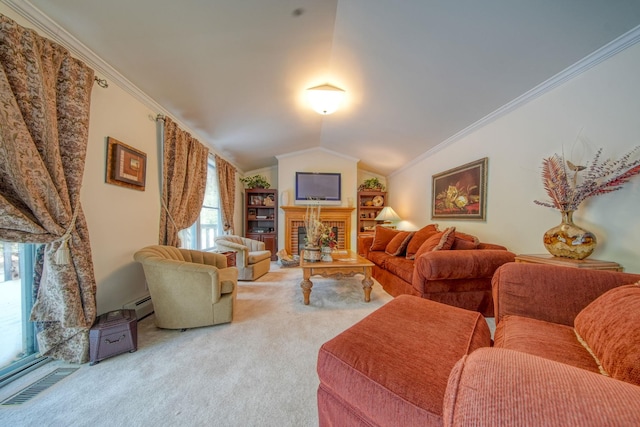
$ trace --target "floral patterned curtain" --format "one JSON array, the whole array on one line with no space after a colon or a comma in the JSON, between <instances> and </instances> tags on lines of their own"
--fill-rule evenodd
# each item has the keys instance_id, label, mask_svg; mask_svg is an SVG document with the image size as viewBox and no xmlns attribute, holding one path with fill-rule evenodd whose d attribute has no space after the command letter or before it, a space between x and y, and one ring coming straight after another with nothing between
<instances>
[{"instance_id":1,"label":"floral patterned curtain","mask_svg":"<svg viewBox=\"0 0 640 427\"><path fill-rule=\"evenodd\" d=\"M36 298L30 319L37 324L37 337L41 354L74 363L85 363L89 357L89 330L96 317L95 281L87 226L80 202L80 192L84 170L88 136L90 97L94 76L94 71L80 61L71 57L68 51L59 45L38 35L35 31L23 28L7 17L0 15L0 185L0 241L46 244L38 264L42 266L41 274L37 274L35 286Z\"/></svg>"},{"instance_id":2,"label":"floral patterned curtain","mask_svg":"<svg viewBox=\"0 0 640 427\"><path fill-rule=\"evenodd\" d=\"M233 234L234 224L233 220L235 200L236 178L236 169L228 162L216 155L216 165L219 187L221 208L223 227L224 231L229 234Z\"/></svg>"},{"instance_id":3,"label":"floral patterned curtain","mask_svg":"<svg viewBox=\"0 0 640 427\"><path fill-rule=\"evenodd\" d=\"M197 220L203 204L207 173L208 149L187 132L181 129L169 117L164 118L162 205L160 223L159 244L180 247L180 241L177 232L190 226Z\"/></svg>"}]
</instances>

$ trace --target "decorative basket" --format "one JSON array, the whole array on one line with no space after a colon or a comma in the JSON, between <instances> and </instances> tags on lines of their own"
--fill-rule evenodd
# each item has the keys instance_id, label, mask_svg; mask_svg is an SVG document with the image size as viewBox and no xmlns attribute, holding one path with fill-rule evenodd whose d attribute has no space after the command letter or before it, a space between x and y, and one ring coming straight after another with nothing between
<instances>
[{"instance_id":1,"label":"decorative basket","mask_svg":"<svg viewBox=\"0 0 640 427\"><path fill-rule=\"evenodd\" d=\"M286 268L299 266L299 256L297 255L292 256L288 255L286 251L283 249L276 254L281 265L281 266Z\"/></svg>"}]
</instances>

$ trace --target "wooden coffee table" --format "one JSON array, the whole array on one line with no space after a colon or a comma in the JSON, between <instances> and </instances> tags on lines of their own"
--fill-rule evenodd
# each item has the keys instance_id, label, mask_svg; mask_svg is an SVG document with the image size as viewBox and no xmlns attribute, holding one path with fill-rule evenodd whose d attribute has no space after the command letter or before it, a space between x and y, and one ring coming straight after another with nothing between
<instances>
[{"instance_id":1,"label":"wooden coffee table","mask_svg":"<svg viewBox=\"0 0 640 427\"><path fill-rule=\"evenodd\" d=\"M316 262L305 261L302 255L300 259L300 266L303 271L303 279L300 285L302 289L304 298L304 304L308 306L311 290L313 284L309 278L315 275L340 279L346 277L352 277L357 274L365 275L362 282L364 293L364 301L369 303L373 281L371 278L373 263L352 251L332 252L333 261L329 262L320 261Z\"/></svg>"}]
</instances>

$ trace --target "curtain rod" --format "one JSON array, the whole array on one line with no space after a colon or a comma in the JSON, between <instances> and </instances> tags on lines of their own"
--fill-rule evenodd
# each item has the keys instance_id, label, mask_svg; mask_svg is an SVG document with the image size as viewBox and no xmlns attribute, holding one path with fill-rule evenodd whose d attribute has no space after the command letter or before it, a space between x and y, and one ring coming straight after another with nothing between
<instances>
[{"instance_id":1,"label":"curtain rod","mask_svg":"<svg viewBox=\"0 0 640 427\"><path fill-rule=\"evenodd\" d=\"M106 79L101 79L96 76L94 76L94 80L98 85L99 86L103 88L108 88L108 83Z\"/></svg>"}]
</instances>

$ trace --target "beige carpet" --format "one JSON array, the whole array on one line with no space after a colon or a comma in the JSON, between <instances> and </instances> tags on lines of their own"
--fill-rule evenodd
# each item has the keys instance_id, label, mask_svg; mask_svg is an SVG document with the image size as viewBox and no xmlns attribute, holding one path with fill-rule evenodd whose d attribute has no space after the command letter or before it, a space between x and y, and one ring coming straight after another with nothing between
<instances>
[{"instance_id":1,"label":"beige carpet","mask_svg":"<svg viewBox=\"0 0 640 427\"><path fill-rule=\"evenodd\" d=\"M79 370L26 403L15 407L0 406L0 426L261 426L317 426L316 391L318 382L315 370L317 354L320 345L392 299L376 281L370 303L364 303L360 276L339 281L321 278L312 278L314 285L309 306L303 306L299 284L302 274L299 268L285 269L272 262L272 271L255 282L241 282L235 308L234 321L230 324L194 329L185 332L155 329L153 315L139 321L138 351L109 358L94 366L84 365ZM0 400L4 399L64 363L53 362L1 389Z\"/></svg>"}]
</instances>

